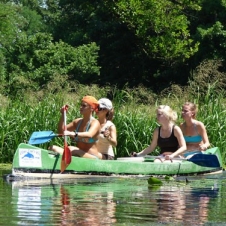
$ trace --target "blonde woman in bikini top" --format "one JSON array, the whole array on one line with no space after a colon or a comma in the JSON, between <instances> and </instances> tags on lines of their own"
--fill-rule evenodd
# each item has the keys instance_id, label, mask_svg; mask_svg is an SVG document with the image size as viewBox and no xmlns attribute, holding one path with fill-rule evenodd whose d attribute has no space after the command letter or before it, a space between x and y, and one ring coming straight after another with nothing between
<instances>
[{"instance_id":1,"label":"blonde woman in bikini top","mask_svg":"<svg viewBox=\"0 0 226 226\"><path fill-rule=\"evenodd\" d=\"M185 122L181 123L180 127L183 133L186 143L187 148L187 152L201 151L205 151L210 145L206 129L204 125L201 121L196 120L197 108L195 104L190 102L187 102L183 105L182 110L182 117L184 121Z\"/></svg>"}]
</instances>

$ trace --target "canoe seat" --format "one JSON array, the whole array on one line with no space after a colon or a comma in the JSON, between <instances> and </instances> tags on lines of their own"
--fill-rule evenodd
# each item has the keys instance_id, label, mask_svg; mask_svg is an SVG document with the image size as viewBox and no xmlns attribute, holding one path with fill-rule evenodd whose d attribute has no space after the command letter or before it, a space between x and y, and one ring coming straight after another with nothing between
<instances>
[{"instance_id":1,"label":"canoe seat","mask_svg":"<svg viewBox=\"0 0 226 226\"><path fill-rule=\"evenodd\" d=\"M117 158L117 161L121 161L132 162L153 162L155 158L146 156L144 157L123 157Z\"/></svg>"},{"instance_id":2,"label":"canoe seat","mask_svg":"<svg viewBox=\"0 0 226 226\"><path fill-rule=\"evenodd\" d=\"M116 159L118 160L116 161L120 161L133 162L144 162L145 160L145 158L143 157L121 157Z\"/></svg>"}]
</instances>

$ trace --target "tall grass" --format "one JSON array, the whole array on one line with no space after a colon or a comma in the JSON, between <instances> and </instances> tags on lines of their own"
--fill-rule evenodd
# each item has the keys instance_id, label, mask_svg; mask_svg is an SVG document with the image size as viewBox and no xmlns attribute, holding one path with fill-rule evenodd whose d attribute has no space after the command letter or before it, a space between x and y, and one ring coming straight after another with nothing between
<instances>
[{"instance_id":1,"label":"tall grass","mask_svg":"<svg viewBox=\"0 0 226 226\"><path fill-rule=\"evenodd\" d=\"M51 130L57 133L57 124L60 116L59 109L64 104L69 104L69 110L67 116L68 122L80 116L79 107L82 97L87 94L95 96L98 99L102 97L108 97L114 101L115 113L114 122L117 128L118 144L114 151L117 157L128 156L131 151L140 151L149 145L151 141L153 132L157 125L156 118L156 109L158 105L163 104L169 105L180 114L182 104L186 101L194 102L199 105L199 110L197 119L203 121L206 126L211 144L219 147L225 160L226 126L226 120L225 115L226 111L225 104L224 93L219 94L219 92L215 93L213 87L209 86L205 94L196 92L196 95L190 95L182 89L175 91L171 89L162 93L158 97L146 88L140 86L135 89L130 89L126 87L124 90L119 90L115 87L99 87L95 85L87 86L77 85L75 93L68 91L56 94L46 93L40 96L35 94L26 95L21 99L10 100L6 98L1 102L0 119L1 130L0 133L0 163L8 163L12 162L13 156L18 146L21 142L27 142L33 131ZM52 143L63 145L63 138L53 138L51 142L39 146L46 148ZM182 121L179 116L178 124ZM154 154L157 154L158 150L157 148Z\"/></svg>"}]
</instances>

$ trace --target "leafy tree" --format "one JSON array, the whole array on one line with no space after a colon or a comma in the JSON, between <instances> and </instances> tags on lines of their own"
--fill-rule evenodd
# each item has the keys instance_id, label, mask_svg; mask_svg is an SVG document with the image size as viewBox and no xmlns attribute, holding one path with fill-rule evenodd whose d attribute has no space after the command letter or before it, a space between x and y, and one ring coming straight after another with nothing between
<instances>
[{"instance_id":1,"label":"leafy tree","mask_svg":"<svg viewBox=\"0 0 226 226\"><path fill-rule=\"evenodd\" d=\"M120 18L115 13L113 9L115 4L111 1L103 1L79 0L75 1L69 0L62 0L58 2L53 0L47 0L47 6L48 12L46 17L48 26L52 28L53 37L56 41L61 40L73 46L77 46L91 42L95 42L100 47L98 63L101 67L101 72L99 77L93 77L92 82L103 85L109 82L123 86L125 83L132 82L136 83L136 76L140 76L140 67L135 67L139 62L144 63L144 58L140 57L140 53L137 52L136 41L136 37L127 29L126 25L121 23Z\"/></svg>"},{"instance_id":2,"label":"leafy tree","mask_svg":"<svg viewBox=\"0 0 226 226\"><path fill-rule=\"evenodd\" d=\"M14 94L26 90L33 89L39 90L47 85L47 83L54 79L54 76L59 74L64 75L69 75L71 79L74 79L89 83L91 77L99 74L99 68L97 65L98 47L93 43L75 48L61 41L59 42L53 43L51 34L39 33L28 37L25 33L21 33L19 38L17 39L11 54L10 60L8 63L8 75L7 79L10 88L9 93Z\"/></svg>"},{"instance_id":3,"label":"leafy tree","mask_svg":"<svg viewBox=\"0 0 226 226\"><path fill-rule=\"evenodd\" d=\"M0 3L0 47L0 62L2 63L0 67L1 79L1 83L0 92L9 95L23 94L27 90L39 90L45 87L50 81L55 80L55 76L60 74L62 76L67 75L69 79L78 80L85 83L89 83L94 77L99 75L99 66L97 66L98 53L99 49L95 43L89 43L76 47L76 48L62 41L54 42L51 34L43 31L48 30L44 23L45 19L46 4L42 1L30 0L24 0L22 1L5 1L4 3Z\"/></svg>"},{"instance_id":4,"label":"leafy tree","mask_svg":"<svg viewBox=\"0 0 226 226\"><path fill-rule=\"evenodd\" d=\"M0 33L1 33L0 37L0 41L1 49L4 48L9 48L9 47L15 38L16 35L20 32L21 24L23 23L23 19L18 13L18 7L9 3L4 3L0 2Z\"/></svg>"},{"instance_id":5,"label":"leafy tree","mask_svg":"<svg viewBox=\"0 0 226 226\"><path fill-rule=\"evenodd\" d=\"M196 28L194 34L194 38L200 43L199 50L192 59L191 59L195 67L199 65L199 63L207 59L217 60L224 60L226 56L226 25L225 27L226 21L226 16L225 12L226 8L226 0L217 0L213 1L203 0L201 5L202 7L201 11L197 14L196 20L192 20L192 28ZM225 65L224 61L222 65ZM226 66L223 67L226 68Z\"/></svg>"},{"instance_id":6,"label":"leafy tree","mask_svg":"<svg viewBox=\"0 0 226 226\"><path fill-rule=\"evenodd\" d=\"M211 1L205 0L121 0L114 1L106 0L45 0L1 0L0 5L0 62L1 87L0 92L5 88L5 93L18 93L20 88L37 90L45 86L59 75L65 76L69 79L77 80L81 83L96 83L103 86L111 82L122 88L127 84L132 87L144 84L155 91L159 91L175 83L186 84L191 71L205 59L225 59L225 22L226 16L225 12L226 0Z\"/></svg>"},{"instance_id":7,"label":"leafy tree","mask_svg":"<svg viewBox=\"0 0 226 226\"><path fill-rule=\"evenodd\" d=\"M185 64L188 59L198 50L198 43L193 40L189 32L189 20L186 14L193 15L200 9L199 5L200 1L178 0L180 1L134 0L127 1L123 0L115 1L67 0L53 1L55 0L47 0L48 17L46 21L52 28L54 40L62 40L74 46L80 45L84 43L95 42L100 47L99 58L99 63L101 67L101 73L99 79L93 81L102 84L106 84L110 81L122 87L126 83L132 86L136 86L140 83L144 83L148 85L156 84L158 79L163 80L158 75L162 75L166 81L167 86L172 79L172 75L176 74L180 76L180 70L184 71L184 69L177 69L178 65ZM174 80L179 80L175 76Z\"/></svg>"},{"instance_id":8,"label":"leafy tree","mask_svg":"<svg viewBox=\"0 0 226 226\"><path fill-rule=\"evenodd\" d=\"M14 42L17 36L20 32L21 26L23 26L24 21L22 16L18 13L19 8L15 5L9 2L9 3L2 1L0 3L0 92L3 93L6 82L7 71L6 66L8 60L7 55L11 50Z\"/></svg>"},{"instance_id":9,"label":"leafy tree","mask_svg":"<svg viewBox=\"0 0 226 226\"><path fill-rule=\"evenodd\" d=\"M191 38L189 30L189 21L184 11L188 8L192 8L194 10L198 10L199 8L195 1L183 1L155 0L121 0L118 1L116 10L122 21L133 31L140 41L141 49L151 58L159 58L166 62L174 63L178 61L181 62L191 57L198 49L198 43Z\"/></svg>"}]
</instances>

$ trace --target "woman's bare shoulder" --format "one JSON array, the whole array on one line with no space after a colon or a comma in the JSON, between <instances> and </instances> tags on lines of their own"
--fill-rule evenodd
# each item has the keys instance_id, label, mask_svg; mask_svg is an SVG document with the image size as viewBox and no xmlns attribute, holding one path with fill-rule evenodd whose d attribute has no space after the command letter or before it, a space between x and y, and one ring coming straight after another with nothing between
<instances>
[{"instance_id":1,"label":"woman's bare shoulder","mask_svg":"<svg viewBox=\"0 0 226 226\"><path fill-rule=\"evenodd\" d=\"M74 122L78 122L83 119L81 118L77 118L72 121Z\"/></svg>"},{"instance_id":2,"label":"woman's bare shoulder","mask_svg":"<svg viewBox=\"0 0 226 226\"><path fill-rule=\"evenodd\" d=\"M174 126L174 131L181 131L181 127L177 125Z\"/></svg>"},{"instance_id":3,"label":"woman's bare shoulder","mask_svg":"<svg viewBox=\"0 0 226 226\"><path fill-rule=\"evenodd\" d=\"M100 123L98 119L94 118L93 117L90 123L92 125L100 125Z\"/></svg>"},{"instance_id":4,"label":"woman's bare shoulder","mask_svg":"<svg viewBox=\"0 0 226 226\"><path fill-rule=\"evenodd\" d=\"M195 121L196 126L200 127L204 127L204 123L200 121L196 120Z\"/></svg>"},{"instance_id":5,"label":"woman's bare shoulder","mask_svg":"<svg viewBox=\"0 0 226 226\"><path fill-rule=\"evenodd\" d=\"M179 135L183 134L181 127L177 125L174 126L174 131L175 135Z\"/></svg>"},{"instance_id":6,"label":"woman's bare shoulder","mask_svg":"<svg viewBox=\"0 0 226 226\"><path fill-rule=\"evenodd\" d=\"M77 125L82 119L83 118L77 118L72 121L73 125Z\"/></svg>"},{"instance_id":7,"label":"woman's bare shoulder","mask_svg":"<svg viewBox=\"0 0 226 226\"><path fill-rule=\"evenodd\" d=\"M161 127L156 127L154 130L153 135L158 135L159 131L159 128Z\"/></svg>"}]
</instances>

